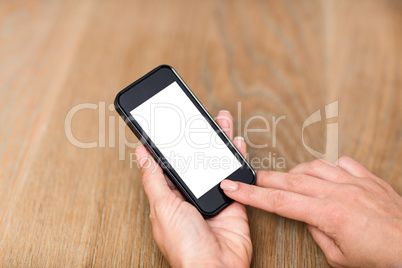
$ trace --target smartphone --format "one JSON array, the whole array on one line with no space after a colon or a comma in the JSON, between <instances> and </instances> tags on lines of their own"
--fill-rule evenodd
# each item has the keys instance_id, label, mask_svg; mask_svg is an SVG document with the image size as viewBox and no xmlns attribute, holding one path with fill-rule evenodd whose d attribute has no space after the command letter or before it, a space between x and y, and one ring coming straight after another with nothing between
<instances>
[{"instance_id":1,"label":"smartphone","mask_svg":"<svg viewBox=\"0 0 402 268\"><path fill-rule=\"evenodd\" d=\"M115 107L128 126L142 143L149 151L168 177L188 201L195 206L204 217L211 217L216 215L224 208L230 204L231 200L224 194L219 185L222 180L228 179L251 184L255 183L256 175L252 168L174 69L167 65L161 65L133 83L118 93L115 99Z\"/></svg>"}]
</instances>

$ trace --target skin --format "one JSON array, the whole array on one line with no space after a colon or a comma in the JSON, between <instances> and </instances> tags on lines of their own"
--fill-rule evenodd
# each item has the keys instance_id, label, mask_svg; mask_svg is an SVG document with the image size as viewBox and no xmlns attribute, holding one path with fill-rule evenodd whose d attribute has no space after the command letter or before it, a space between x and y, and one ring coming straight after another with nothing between
<instances>
[{"instance_id":1,"label":"skin","mask_svg":"<svg viewBox=\"0 0 402 268\"><path fill-rule=\"evenodd\" d=\"M143 188L149 199L150 211L149 217L151 222L154 240L172 267L249 267L252 255L252 246L247 216L245 206L234 201L218 215L210 219L205 220L194 206L188 203L165 175L145 147L141 146L136 149L137 160L141 167ZM233 120L229 112L223 110L218 116L216 121L232 140ZM242 154L246 154L246 145L243 139L234 139L233 142Z\"/></svg>"},{"instance_id":2,"label":"skin","mask_svg":"<svg viewBox=\"0 0 402 268\"><path fill-rule=\"evenodd\" d=\"M268 171L258 171L256 186L225 180L221 183L221 187L229 197L236 200L214 218L205 220L193 206L187 203L158 166L145 148L141 146L136 151L142 172L142 182L150 204L150 217L155 241L170 264L175 267L248 267L251 261L252 249L246 211L243 204L248 205L286 217L307 223L307 227L313 238L323 251L330 265L336 267L402 267L402 199L389 184L371 173L358 163L349 157L341 157L335 165L319 160L298 165L287 173ZM216 121L231 139L232 138L233 120L229 112L221 110ZM243 140L234 138L233 142L242 154L246 154L246 145Z\"/></svg>"},{"instance_id":3,"label":"skin","mask_svg":"<svg viewBox=\"0 0 402 268\"><path fill-rule=\"evenodd\" d=\"M323 251L329 264L334 267L402 267L402 199L392 188L389 184L372 174L357 162L348 157L341 157L336 167L320 160L299 165L287 173L268 171L258 171L256 186L252 186L241 183L229 181L222 181L221 186L229 197L239 202L293 219L305 222L312 236Z\"/></svg>"}]
</instances>

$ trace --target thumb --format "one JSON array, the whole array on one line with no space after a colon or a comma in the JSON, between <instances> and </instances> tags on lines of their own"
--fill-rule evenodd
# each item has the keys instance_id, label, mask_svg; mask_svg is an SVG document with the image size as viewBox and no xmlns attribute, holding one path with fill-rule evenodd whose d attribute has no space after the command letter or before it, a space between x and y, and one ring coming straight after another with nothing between
<instances>
[{"instance_id":1,"label":"thumb","mask_svg":"<svg viewBox=\"0 0 402 268\"><path fill-rule=\"evenodd\" d=\"M148 197L150 202L152 202L171 191L167 183L164 175L162 170L155 160L152 157L144 146L141 146L136 149L137 160L141 168L142 178L142 183L144 190Z\"/></svg>"},{"instance_id":2,"label":"thumb","mask_svg":"<svg viewBox=\"0 0 402 268\"><path fill-rule=\"evenodd\" d=\"M308 224L307 227L311 235L315 241L324 253L327 259L331 266L338 266L334 264L338 264L343 263L343 261L344 257L342 252L336 243L322 231L315 227Z\"/></svg>"}]
</instances>

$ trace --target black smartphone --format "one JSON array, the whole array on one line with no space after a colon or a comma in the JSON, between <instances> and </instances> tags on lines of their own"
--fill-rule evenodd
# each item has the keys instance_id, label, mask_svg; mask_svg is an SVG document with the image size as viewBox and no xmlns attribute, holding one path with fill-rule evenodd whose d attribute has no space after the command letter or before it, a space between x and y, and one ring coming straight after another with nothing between
<instances>
[{"instance_id":1,"label":"black smartphone","mask_svg":"<svg viewBox=\"0 0 402 268\"><path fill-rule=\"evenodd\" d=\"M132 131L153 156L165 173L191 204L195 206L204 217L211 217L216 215L232 201L230 200L219 187L220 182L225 179L239 181L254 185L256 176L254 171L251 167L174 69L166 65L161 65L133 83L117 94L115 101L115 108Z\"/></svg>"}]
</instances>

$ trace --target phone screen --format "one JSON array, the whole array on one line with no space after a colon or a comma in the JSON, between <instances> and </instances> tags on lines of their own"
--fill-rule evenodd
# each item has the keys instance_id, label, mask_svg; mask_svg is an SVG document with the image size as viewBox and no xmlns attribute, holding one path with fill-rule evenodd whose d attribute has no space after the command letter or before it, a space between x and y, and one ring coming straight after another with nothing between
<instances>
[{"instance_id":1,"label":"phone screen","mask_svg":"<svg viewBox=\"0 0 402 268\"><path fill-rule=\"evenodd\" d=\"M187 96L176 82L174 82L138 106L130 112L143 130L151 139L169 163L178 174L197 199L201 197L219 183L237 170L242 166L240 162L231 151Z\"/></svg>"}]
</instances>

